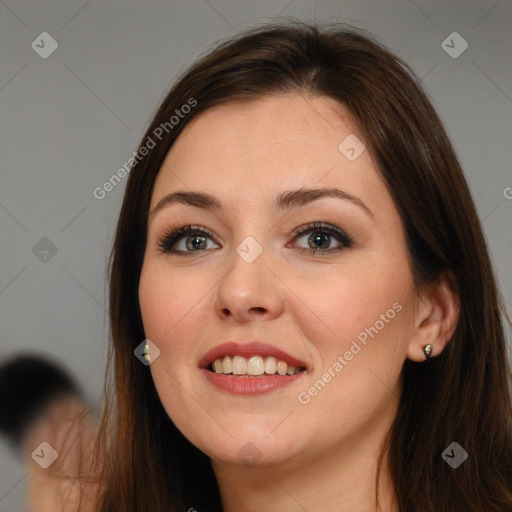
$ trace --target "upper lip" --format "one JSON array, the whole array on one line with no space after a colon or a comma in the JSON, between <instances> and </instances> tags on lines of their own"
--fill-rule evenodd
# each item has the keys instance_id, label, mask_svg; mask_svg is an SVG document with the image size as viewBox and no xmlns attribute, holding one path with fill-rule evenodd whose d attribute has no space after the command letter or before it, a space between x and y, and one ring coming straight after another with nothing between
<instances>
[{"instance_id":1,"label":"upper lip","mask_svg":"<svg viewBox=\"0 0 512 512\"><path fill-rule=\"evenodd\" d=\"M263 342L257 341L242 344L232 341L215 346L203 355L199 362L199 367L205 369L218 358L229 355L233 356L237 355L247 357L258 355L263 356L272 356L279 360L285 361L289 365L306 368L306 364L302 361L282 350Z\"/></svg>"}]
</instances>

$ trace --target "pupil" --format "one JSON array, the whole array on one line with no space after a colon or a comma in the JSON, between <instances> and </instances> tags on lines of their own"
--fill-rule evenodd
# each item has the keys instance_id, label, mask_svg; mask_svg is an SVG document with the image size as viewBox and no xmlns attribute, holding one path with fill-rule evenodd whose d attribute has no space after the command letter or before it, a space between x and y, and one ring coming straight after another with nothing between
<instances>
[{"instance_id":1,"label":"pupil","mask_svg":"<svg viewBox=\"0 0 512 512\"><path fill-rule=\"evenodd\" d=\"M310 236L309 243L310 247L314 249L317 248L322 247L320 248L325 248L329 246L330 239L330 235L327 235L323 233L315 233Z\"/></svg>"},{"instance_id":2,"label":"pupil","mask_svg":"<svg viewBox=\"0 0 512 512\"><path fill-rule=\"evenodd\" d=\"M203 248L205 243L205 237L203 236L192 236L187 239L187 248L192 249L196 249Z\"/></svg>"}]
</instances>

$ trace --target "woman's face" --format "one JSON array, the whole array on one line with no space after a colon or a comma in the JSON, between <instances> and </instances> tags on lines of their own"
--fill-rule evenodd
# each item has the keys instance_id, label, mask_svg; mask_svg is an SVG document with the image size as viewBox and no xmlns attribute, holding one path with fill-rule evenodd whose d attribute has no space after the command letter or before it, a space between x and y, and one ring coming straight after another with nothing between
<instances>
[{"instance_id":1,"label":"woman's face","mask_svg":"<svg viewBox=\"0 0 512 512\"><path fill-rule=\"evenodd\" d=\"M401 389L400 372L409 348L415 297L400 216L368 150L360 145L363 138L347 110L333 99L286 95L213 108L194 119L175 142L158 174L152 196L146 249L140 282L139 297L146 337L161 351L149 367L159 395L170 418L188 439L217 462L240 464L274 464L305 461L323 454L339 452L382 434L394 417ZM192 233L179 234L163 253L158 243L172 228L193 225ZM229 341L240 346L219 349L216 378L212 379L207 352ZM292 376L279 374L288 371L284 363L299 363L306 369ZM166 195L182 192L164 204L153 214L153 210ZM244 351L251 342L268 344Z\"/></svg>"}]
</instances>

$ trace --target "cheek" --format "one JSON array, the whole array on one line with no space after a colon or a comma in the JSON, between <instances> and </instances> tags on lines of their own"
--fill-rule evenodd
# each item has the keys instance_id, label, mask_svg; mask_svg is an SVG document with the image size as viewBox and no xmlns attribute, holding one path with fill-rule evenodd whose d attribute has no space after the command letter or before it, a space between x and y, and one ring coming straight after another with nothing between
<instances>
[{"instance_id":1,"label":"cheek","mask_svg":"<svg viewBox=\"0 0 512 512\"><path fill-rule=\"evenodd\" d=\"M403 311L412 283L406 262L398 264L396 260L387 262L381 259L373 265L366 263L347 264L346 268L322 270L314 275L296 274L288 278L293 281L293 290L296 298L291 298L295 308L294 316L303 332L322 357L323 364L331 363L325 357L333 357L350 349L352 341L358 338L362 342L372 339L372 335L379 339L387 338L395 346L398 339L398 332L402 330Z\"/></svg>"},{"instance_id":2,"label":"cheek","mask_svg":"<svg viewBox=\"0 0 512 512\"><path fill-rule=\"evenodd\" d=\"M316 315L302 316L297 312L297 317L301 323L301 328L313 348L315 365L313 374L304 383L297 398L302 416L312 429L326 431L326 438L339 436L339 432L354 434L360 429L372 424L377 417L394 408L399 391L401 367L405 358L408 297L406 288L398 287L396 281L391 285L387 282L374 283L340 278L340 283L333 279L329 300L317 293L310 294L309 298ZM303 314L307 315L306 307Z\"/></svg>"},{"instance_id":3,"label":"cheek","mask_svg":"<svg viewBox=\"0 0 512 512\"><path fill-rule=\"evenodd\" d=\"M407 263L394 257L381 259L373 265L369 263L348 265L345 270L330 273L329 278L318 275L297 280L296 296L307 297L307 307L296 300L297 308L295 315L316 353L316 365L314 374L304 386L300 401L323 416L331 414L324 411L352 410L352 418L333 412L330 420L335 429L352 424L361 424L395 398L407 346L408 312L412 297L410 293L412 282Z\"/></svg>"},{"instance_id":4,"label":"cheek","mask_svg":"<svg viewBox=\"0 0 512 512\"><path fill-rule=\"evenodd\" d=\"M146 337L155 343L163 354L171 354L171 347L173 357L181 356L192 349L193 345L186 342L192 337L203 330L205 320L201 304L209 299L208 291L210 287L204 285L204 280L200 278L199 273L189 272L182 272L163 268L158 265L151 263L143 267L139 287L139 299L144 328Z\"/></svg>"}]
</instances>

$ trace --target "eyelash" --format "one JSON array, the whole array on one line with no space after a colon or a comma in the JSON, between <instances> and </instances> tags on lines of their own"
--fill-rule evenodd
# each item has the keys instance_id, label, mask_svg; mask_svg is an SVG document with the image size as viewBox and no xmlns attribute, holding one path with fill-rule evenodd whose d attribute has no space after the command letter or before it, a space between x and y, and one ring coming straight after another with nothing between
<instances>
[{"instance_id":1,"label":"eyelash","mask_svg":"<svg viewBox=\"0 0 512 512\"><path fill-rule=\"evenodd\" d=\"M307 252L323 255L341 251L346 248L350 248L354 243L353 239L340 229L328 224L321 222L311 222L297 228L292 232L294 240L309 232L313 232L328 234L334 237L342 246L326 250L306 248L300 248L300 253ZM172 248L178 241L186 235L189 236L196 235L203 236L205 235L215 241L215 235L208 229L200 226L188 225L182 225L180 226L172 226L164 232L158 241L158 248L160 252L186 255L204 251L205 249L194 251L177 251Z\"/></svg>"}]
</instances>

